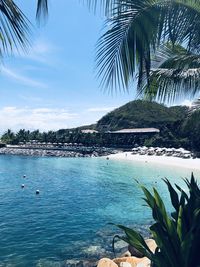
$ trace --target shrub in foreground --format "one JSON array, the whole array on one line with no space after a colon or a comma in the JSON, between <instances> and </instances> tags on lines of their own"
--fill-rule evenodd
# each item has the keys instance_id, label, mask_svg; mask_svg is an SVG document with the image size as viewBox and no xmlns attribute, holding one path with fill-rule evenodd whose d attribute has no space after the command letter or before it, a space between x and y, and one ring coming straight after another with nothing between
<instances>
[{"instance_id":1,"label":"shrub in foreground","mask_svg":"<svg viewBox=\"0 0 200 267\"><path fill-rule=\"evenodd\" d=\"M200 267L200 255L199 251L200 245L200 189L192 173L191 180L185 179L185 182L188 188L188 194L176 184L174 188L169 181L170 180L164 179L170 194L170 198L174 211L170 214L167 213L166 209L161 197L155 188L153 188L153 194L143 186L142 187L145 197L145 201L152 211L152 216L154 220L154 224L149 228L157 245L156 253L152 253L146 244L144 238L134 230L121 225L117 226L124 231L125 235L119 238L133 246L144 255L150 259L153 267ZM177 192L178 189L179 195Z\"/></svg>"}]
</instances>

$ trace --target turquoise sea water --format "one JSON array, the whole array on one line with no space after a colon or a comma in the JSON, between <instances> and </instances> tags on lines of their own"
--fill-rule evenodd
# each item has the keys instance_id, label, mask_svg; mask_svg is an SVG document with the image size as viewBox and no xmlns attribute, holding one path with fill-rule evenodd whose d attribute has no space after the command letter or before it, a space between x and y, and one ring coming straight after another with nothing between
<instances>
[{"instance_id":1,"label":"turquoise sea water","mask_svg":"<svg viewBox=\"0 0 200 267\"><path fill-rule=\"evenodd\" d=\"M0 156L0 266L16 266L23 267L42 266L46 262L61 262L67 259L77 259L94 258L111 253L111 241L116 229L107 223L121 223L133 226L144 232L151 220L150 213L143 203L141 191L133 180L136 179L148 187L156 186L167 203L168 197L166 187L160 178L166 177L185 187L180 177L190 177L191 170L165 166L151 165L147 163L141 163L123 162L101 158L45 158L10 156ZM36 189L40 189L40 195L35 194ZM200 179L200 173L196 171L195 173ZM25 188L21 189L21 184L25 184ZM25 173L27 178L22 178Z\"/></svg>"}]
</instances>

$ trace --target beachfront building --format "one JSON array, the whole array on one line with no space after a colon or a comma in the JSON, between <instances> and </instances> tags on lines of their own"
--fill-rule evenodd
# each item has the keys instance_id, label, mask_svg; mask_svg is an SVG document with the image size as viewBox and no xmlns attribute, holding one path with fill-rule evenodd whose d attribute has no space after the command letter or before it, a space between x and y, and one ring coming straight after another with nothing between
<instances>
[{"instance_id":1,"label":"beachfront building","mask_svg":"<svg viewBox=\"0 0 200 267\"><path fill-rule=\"evenodd\" d=\"M107 130L110 128L105 126L99 131L91 129L87 129L81 130L81 133L86 135L88 136L87 138L88 140L93 138L93 135L95 135L95 138L98 143L99 139L103 145L106 146L114 146L125 147L129 148L132 147L137 144L139 145L143 144L145 140L150 138L155 135L160 133L160 130L156 128L140 128L122 129L114 131Z\"/></svg>"},{"instance_id":2,"label":"beachfront building","mask_svg":"<svg viewBox=\"0 0 200 267\"><path fill-rule=\"evenodd\" d=\"M156 128L131 128L129 129L124 129L113 131L108 131L103 134L108 135L110 135L113 140L115 139L120 146L120 144L124 147L128 147L138 145L143 145L145 141L155 135L159 134L160 132L160 130Z\"/></svg>"}]
</instances>

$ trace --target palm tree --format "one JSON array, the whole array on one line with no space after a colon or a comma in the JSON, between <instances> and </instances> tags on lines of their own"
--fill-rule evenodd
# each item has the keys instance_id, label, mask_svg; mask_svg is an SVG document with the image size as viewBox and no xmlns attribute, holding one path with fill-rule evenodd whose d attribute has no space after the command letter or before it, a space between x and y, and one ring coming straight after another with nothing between
<instances>
[{"instance_id":1,"label":"palm tree","mask_svg":"<svg viewBox=\"0 0 200 267\"><path fill-rule=\"evenodd\" d=\"M98 41L96 59L98 75L101 79L101 86L111 89L121 89L128 90L132 85L134 80L137 80L138 95L162 101L168 100L173 100L183 95L195 96L200 90L199 84L200 78L200 70L199 66L200 62L200 1L196 0L83 0L90 8L95 10L100 6L105 13L107 30ZM26 48L28 41L28 36L30 23L23 13L12 0L2 0L0 6L2 19L0 23L0 30L2 37L0 40L0 53L12 51L13 46L18 47ZM36 17L38 22L48 14L48 0L37 0L37 6ZM165 43L170 44L170 51L166 52ZM176 50L179 45L183 49ZM152 58L156 58L156 64Z\"/></svg>"},{"instance_id":2,"label":"palm tree","mask_svg":"<svg viewBox=\"0 0 200 267\"><path fill-rule=\"evenodd\" d=\"M170 102L177 99L177 98L186 96L194 98L200 91L200 55L193 51L189 51L183 47L179 45L175 45L167 44L166 46L161 48L161 50L157 51L156 56L152 61L152 66L149 77L149 87L145 79L142 80L138 93L148 99L156 99L162 102L166 101ZM195 106L197 109L198 105L198 101L196 101Z\"/></svg>"},{"instance_id":3,"label":"palm tree","mask_svg":"<svg viewBox=\"0 0 200 267\"><path fill-rule=\"evenodd\" d=\"M2 56L6 53L11 54L14 48L19 49L26 49L29 45L29 41L30 37L29 34L31 26L30 22L23 12L17 5L14 0L0 0L0 55ZM42 18L48 13L48 9L47 0L37 0L37 6L36 15L38 22Z\"/></svg>"},{"instance_id":4,"label":"palm tree","mask_svg":"<svg viewBox=\"0 0 200 267\"><path fill-rule=\"evenodd\" d=\"M89 7L95 10L100 7L104 10L106 17L106 31L98 41L96 59L98 75L101 79L101 85L111 89L122 88L128 90L133 83L133 81L137 79L138 94L156 98L160 100L166 99L173 100L183 95L193 96L200 91L200 70L199 66L200 62L200 1L196 0L87 0ZM171 45L170 51L165 58L158 57L157 53L164 54L166 49L164 48L166 43ZM156 69L153 65L151 60L156 57L158 60ZM183 49L177 50L177 46L183 46Z\"/></svg>"},{"instance_id":5,"label":"palm tree","mask_svg":"<svg viewBox=\"0 0 200 267\"><path fill-rule=\"evenodd\" d=\"M7 143L9 143L13 141L15 137L14 131L13 133L12 130L9 129L2 135L1 140Z\"/></svg>"}]
</instances>

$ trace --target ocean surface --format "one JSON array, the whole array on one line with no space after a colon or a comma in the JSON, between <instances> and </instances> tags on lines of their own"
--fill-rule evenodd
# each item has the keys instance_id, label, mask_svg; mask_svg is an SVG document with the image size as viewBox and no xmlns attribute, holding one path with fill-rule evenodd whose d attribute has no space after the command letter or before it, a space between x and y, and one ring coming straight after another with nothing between
<instances>
[{"instance_id":1,"label":"ocean surface","mask_svg":"<svg viewBox=\"0 0 200 267\"><path fill-rule=\"evenodd\" d=\"M8 156L2 155L0 159L0 266L30 267L35 266L61 266L66 260L95 259L104 256L112 256L112 239L115 233L120 234L119 230L109 223L118 223L134 227L140 231L144 236L148 236L148 226L151 222L151 213L144 205L141 191L134 179L136 179L149 188L156 187L167 204L168 209L170 209L168 192L162 178L166 177L186 188L181 178L190 177L191 170L140 162L135 163L115 160L107 160L103 158L44 158L17 156ZM195 176L200 178L200 173L194 172ZM36 196L36 190L40 190L40 194ZM120 247L121 243L117 242L116 247ZM20 188L23 183L25 185L24 189ZM25 173L26 178L22 178Z\"/></svg>"}]
</instances>

